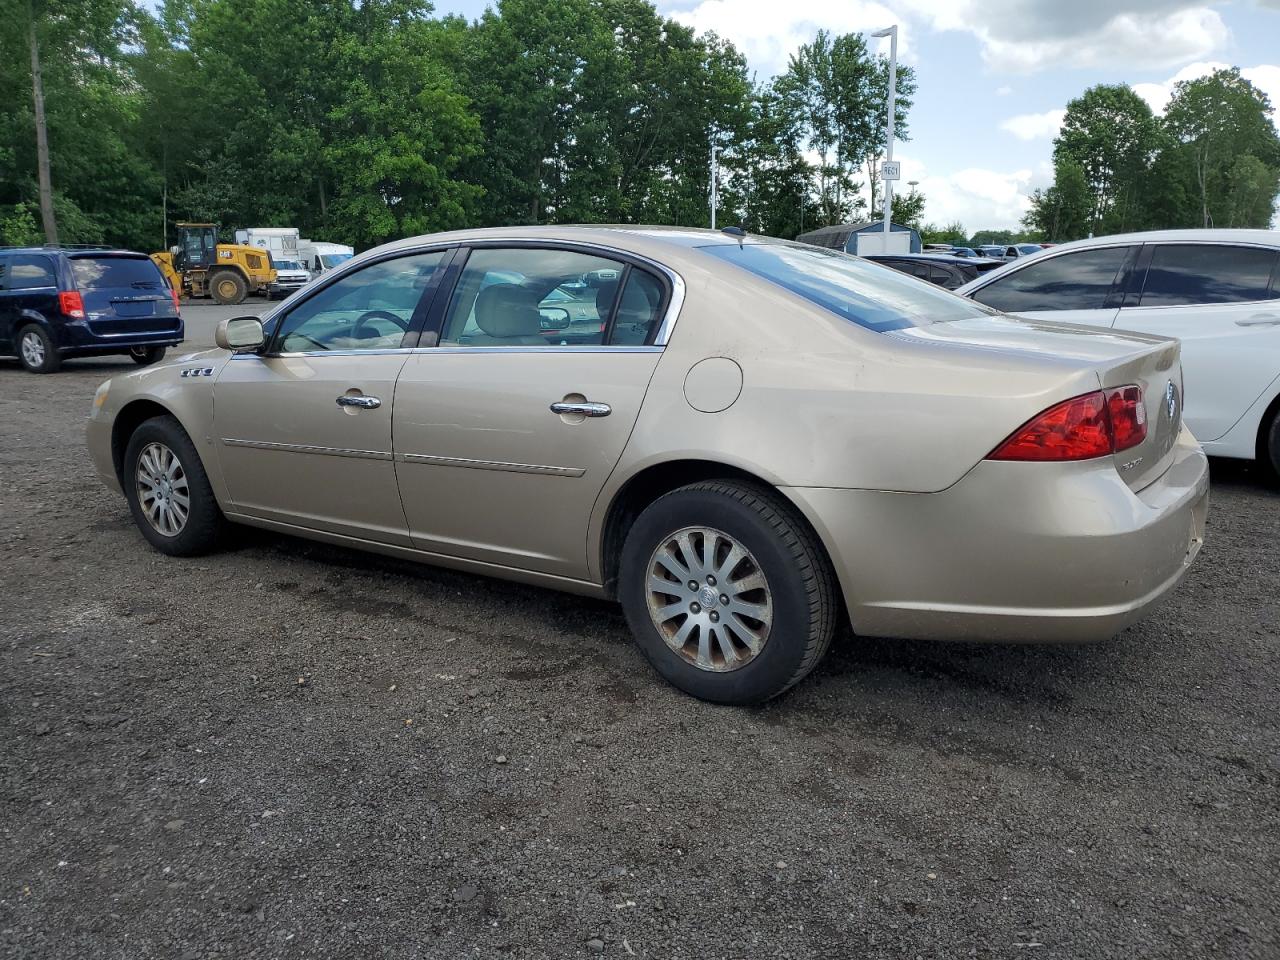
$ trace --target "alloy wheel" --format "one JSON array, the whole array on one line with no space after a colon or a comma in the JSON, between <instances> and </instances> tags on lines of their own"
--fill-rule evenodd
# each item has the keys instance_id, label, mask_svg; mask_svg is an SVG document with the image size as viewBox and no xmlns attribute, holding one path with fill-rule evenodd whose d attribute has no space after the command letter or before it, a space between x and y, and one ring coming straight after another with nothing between
<instances>
[{"instance_id":1,"label":"alloy wheel","mask_svg":"<svg viewBox=\"0 0 1280 960\"><path fill-rule=\"evenodd\" d=\"M759 655L768 639L773 617L772 597L763 570L747 548L724 532L706 527L686 527L666 538L654 551L648 566L647 603L652 622L670 649L699 669L714 672L726 672L742 668Z\"/></svg>"},{"instance_id":2,"label":"alloy wheel","mask_svg":"<svg viewBox=\"0 0 1280 960\"><path fill-rule=\"evenodd\" d=\"M36 332L29 330L22 336L20 347L23 359L29 366L34 368L42 366L45 361L45 348L43 340Z\"/></svg>"},{"instance_id":3,"label":"alloy wheel","mask_svg":"<svg viewBox=\"0 0 1280 960\"><path fill-rule=\"evenodd\" d=\"M139 504L149 524L162 535L172 537L179 535L185 527L190 513L190 492L186 474L180 461L170 448L160 442L152 442L143 448L138 457L135 476Z\"/></svg>"}]
</instances>

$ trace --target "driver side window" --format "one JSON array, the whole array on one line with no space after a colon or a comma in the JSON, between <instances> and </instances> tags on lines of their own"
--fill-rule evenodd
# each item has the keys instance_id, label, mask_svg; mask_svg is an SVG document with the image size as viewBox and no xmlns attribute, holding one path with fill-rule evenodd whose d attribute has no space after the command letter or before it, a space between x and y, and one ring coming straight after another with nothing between
<instances>
[{"instance_id":1,"label":"driver side window","mask_svg":"<svg viewBox=\"0 0 1280 960\"><path fill-rule=\"evenodd\" d=\"M444 260L446 251L436 251L381 261L349 274L300 304L281 319L272 351L281 353L394 349L400 347L433 276Z\"/></svg>"}]
</instances>

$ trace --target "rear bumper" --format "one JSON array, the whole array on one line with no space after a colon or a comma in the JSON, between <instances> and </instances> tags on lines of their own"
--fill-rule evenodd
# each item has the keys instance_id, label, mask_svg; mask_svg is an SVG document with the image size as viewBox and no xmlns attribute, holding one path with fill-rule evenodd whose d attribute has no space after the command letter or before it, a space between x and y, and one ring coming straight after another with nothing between
<instances>
[{"instance_id":1,"label":"rear bumper","mask_svg":"<svg viewBox=\"0 0 1280 960\"><path fill-rule=\"evenodd\" d=\"M173 346L184 341L184 324L180 318L175 321L173 317L155 317L153 329L123 332L93 331L86 321L65 322L56 328L57 349L61 355L85 355L123 353L134 347Z\"/></svg>"},{"instance_id":2,"label":"rear bumper","mask_svg":"<svg viewBox=\"0 0 1280 960\"><path fill-rule=\"evenodd\" d=\"M984 461L951 488L932 495L788 487L785 492L812 521L832 556L855 631L863 634L907 638L1017 642L1086 642L1107 639L1145 615L1182 577L1202 545L1208 502L1208 460L1185 427L1175 448L1175 461L1159 479L1135 494L1122 480L1109 460L1058 465Z\"/></svg>"}]
</instances>

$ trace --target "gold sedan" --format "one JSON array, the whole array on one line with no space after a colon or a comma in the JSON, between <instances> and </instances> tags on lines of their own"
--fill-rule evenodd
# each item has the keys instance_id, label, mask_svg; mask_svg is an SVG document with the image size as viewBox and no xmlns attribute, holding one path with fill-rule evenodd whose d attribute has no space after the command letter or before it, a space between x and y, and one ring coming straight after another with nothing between
<instances>
[{"instance_id":1,"label":"gold sedan","mask_svg":"<svg viewBox=\"0 0 1280 960\"><path fill-rule=\"evenodd\" d=\"M697 697L729 703L757 702L784 691L814 668L844 621L861 635L1070 643L1107 638L1138 618L1179 581L1202 542L1208 487L1206 458L1182 422L1179 343L1157 337L1019 320L842 253L734 233L665 228L529 227L447 233L393 243L353 259L266 316L224 321L213 349L117 377L100 387L88 427L89 448L103 481L125 495L141 533L162 552L183 557L214 549L233 522L620 601L641 648L663 677ZM591 300L586 323L557 304Z\"/></svg>"}]
</instances>

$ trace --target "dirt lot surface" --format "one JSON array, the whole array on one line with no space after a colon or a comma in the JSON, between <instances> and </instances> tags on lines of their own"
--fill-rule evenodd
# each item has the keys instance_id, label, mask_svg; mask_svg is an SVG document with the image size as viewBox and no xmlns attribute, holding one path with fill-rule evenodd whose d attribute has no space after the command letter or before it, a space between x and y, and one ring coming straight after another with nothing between
<instances>
[{"instance_id":1,"label":"dirt lot surface","mask_svg":"<svg viewBox=\"0 0 1280 960\"><path fill-rule=\"evenodd\" d=\"M154 553L134 530L124 502L97 483L83 450L82 427L95 386L130 363L78 361L42 378L0 361L0 957L9 958L579 957L720 958L1280 958L1280 589L1280 496L1241 467L1216 462L1208 542L1187 581L1149 621L1100 646L1062 649L936 645L846 638L806 683L762 709L718 709L687 698L656 679L630 641L620 611L611 605L263 534L246 534L237 550L187 562ZM212 312L189 308L194 340L212 329Z\"/></svg>"}]
</instances>

